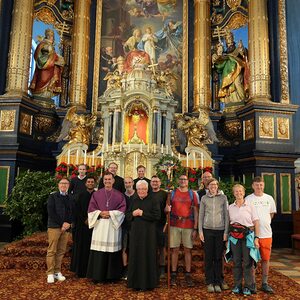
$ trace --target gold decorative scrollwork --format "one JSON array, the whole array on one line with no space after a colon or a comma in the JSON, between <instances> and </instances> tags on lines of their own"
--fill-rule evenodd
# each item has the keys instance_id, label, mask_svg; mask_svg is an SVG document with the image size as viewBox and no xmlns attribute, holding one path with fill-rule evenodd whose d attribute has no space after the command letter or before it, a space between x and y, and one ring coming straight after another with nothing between
<instances>
[{"instance_id":1,"label":"gold decorative scrollwork","mask_svg":"<svg viewBox=\"0 0 300 300\"><path fill-rule=\"evenodd\" d=\"M243 135L245 141L246 140L254 139L254 119L252 118L253 119L246 120L242 123L244 123L243 129L244 129Z\"/></svg>"},{"instance_id":2,"label":"gold decorative scrollwork","mask_svg":"<svg viewBox=\"0 0 300 300\"><path fill-rule=\"evenodd\" d=\"M273 117L261 116L259 118L259 137L262 138L274 138L274 119Z\"/></svg>"},{"instance_id":3,"label":"gold decorative scrollwork","mask_svg":"<svg viewBox=\"0 0 300 300\"><path fill-rule=\"evenodd\" d=\"M34 18L45 23L46 24L55 24L57 21L54 14L53 13L50 9L46 8L42 8L39 10L34 12Z\"/></svg>"},{"instance_id":4,"label":"gold decorative scrollwork","mask_svg":"<svg viewBox=\"0 0 300 300\"><path fill-rule=\"evenodd\" d=\"M33 127L38 134L45 135L51 134L51 133L55 131L56 127L56 120L52 117L42 115L38 115L34 117Z\"/></svg>"},{"instance_id":5,"label":"gold decorative scrollwork","mask_svg":"<svg viewBox=\"0 0 300 300\"><path fill-rule=\"evenodd\" d=\"M16 110L2 110L0 116L0 131L14 131L15 127L15 122Z\"/></svg>"},{"instance_id":6,"label":"gold decorative scrollwork","mask_svg":"<svg viewBox=\"0 0 300 300\"><path fill-rule=\"evenodd\" d=\"M32 115L31 115L21 112L20 116L20 120L19 131L24 134L31 135L32 131Z\"/></svg>"},{"instance_id":7,"label":"gold decorative scrollwork","mask_svg":"<svg viewBox=\"0 0 300 300\"><path fill-rule=\"evenodd\" d=\"M247 17L244 15L240 13L236 13L234 14L233 14L226 26L228 28L231 30L237 29L246 25L248 21Z\"/></svg>"},{"instance_id":8,"label":"gold decorative scrollwork","mask_svg":"<svg viewBox=\"0 0 300 300\"><path fill-rule=\"evenodd\" d=\"M229 9L236 10L241 4L241 0L226 0L227 5L231 8Z\"/></svg>"},{"instance_id":9,"label":"gold decorative scrollwork","mask_svg":"<svg viewBox=\"0 0 300 300\"><path fill-rule=\"evenodd\" d=\"M277 117L277 138L280 139L288 139L290 138L289 131L289 119L287 118L283 118L279 117L278 119Z\"/></svg>"},{"instance_id":10,"label":"gold decorative scrollwork","mask_svg":"<svg viewBox=\"0 0 300 300\"><path fill-rule=\"evenodd\" d=\"M239 120L234 120L232 121L226 121L224 126L225 132L228 136L234 139L238 138L240 134L241 130L241 124Z\"/></svg>"}]
</instances>

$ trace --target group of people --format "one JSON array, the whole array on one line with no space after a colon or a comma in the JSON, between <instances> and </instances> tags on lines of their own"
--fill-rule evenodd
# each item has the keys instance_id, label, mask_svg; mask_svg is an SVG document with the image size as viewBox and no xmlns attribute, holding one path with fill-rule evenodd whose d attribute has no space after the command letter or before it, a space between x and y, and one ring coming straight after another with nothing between
<instances>
[{"instance_id":1,"label":"group of people","mask_svg":"<svg viewBox=\"0 0 300 300\"><path fill-rule=\"evenodd\" d=\"M67 248L68 232L72 232L73 244L72 249L71 270L79 277L86 277L92 279L94 283L127 279L127 286L136 290L150 290L157 287L160 278L165 277L166 251L167 242L166 233L166 216L169 212L171 260L171 285L176 286L178 282L177 271L180 246L183 244L185 268L185 282L188 287L195 286L191 273L193 243L198 235L204 246L205 275L208 292L219 292L229 288L224 279L223 265L223 254L227 260L233 259L234 265L233 270L234 282L233 293L248 295L256 292L255 265L262 258L262 290L268 293L273 293L273 289L268 284L269 265L272 241L271 219L276 211L275 200L264 192L264 183L262 177L255 177L252 186L254 193L245 198L245 188L239 184L234 185L233 190L235 201L229 206L226 195L219 189L219 182L207 171L202 176L203 189L196 192L188 189L188 178L185 174L179 175L178 188L169 194L160 188L161 182L158 176L154 175L149 179L145 177L145 166L137 167L138 178L134 180L130 177L123 178L117 175L118 165L111 162L99 183L98 190L95 191L95 178L87 177L85 165L79 165L79 175L70 181L64 177L58 184L59 191L50 195L48 201L48 236L49 244L47 254L47 282L52 283L56 280L62 281L66 279L61 272L62 259Z\"/></svg>"}]
</instances>

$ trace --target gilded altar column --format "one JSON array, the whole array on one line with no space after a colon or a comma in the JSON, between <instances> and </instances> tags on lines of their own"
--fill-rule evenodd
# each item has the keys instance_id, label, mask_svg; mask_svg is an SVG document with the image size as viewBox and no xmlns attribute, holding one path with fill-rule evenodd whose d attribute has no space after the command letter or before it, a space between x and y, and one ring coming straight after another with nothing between
<instances>
[{"instance_id":1,"label":"gilded altar column","mask_svg":"<svg viewBox=\"0 0 300 300\"><path fill-rule=\"evenodd\" d=\"M286 104L290 103L289 89L288 72L288 62L287 43L286 20L286 0L278 0L278 4L279 26L279 36L280 58L280 73L281 97L280 102Z\"/></svg>"},{"instance_id":2,"label":"gilded altar column","mask_svg":"<svg viewBox=\"0 0 300 300\"><path fill-rule=\"evenodd\" d=\"M79 109L84 110L86 109L87 88L88 74L89 48L90 36L90 10L91 0L75 0L74 17L74 21L72 41L72 63L71 76L70 99L70 104L78 107Z\"/></svg>"},{"instance_id":3,"label":"gilded altar column","mask_svg":"<svg viewBox=\"0 0 300 300\"><path fill-rule=\"evenodd\" d=\"M210 73L211 59L210 50L211 42L210 19L210 0L194 0L194 9L195 13L194 24L194 76L193 80L194 84L194 100L193 111L199 111L200 108L209 108L211 99L210 84Z\"/></svg>"},{"instance_id":4,"label":"gilded altar column","mask_svg":"<svg viewBox=\"0 0 300 300\"><path fill-rule=\"evenodd\" d=\"M10 35L10 41L8 59L8 63L6 85L6 94L18 95L27 94L29 77L30 57L32 41L33 6L33 0L24 1L20 0L15 0L12 15L12 25Z\"/></svg>"},{"instance_id":5,"label":"gilded altar column","mask_svg":"<svg viewBox=\"0 0 300 300\"><path fill-rule=\"evenodd\" d=\"M249 100L256 100L267 101L271 100L270 89L270 69L269 46L268 19L267 12L267 0L249 0L249 52L250 74Z\"/></svg>"}]
</instances>

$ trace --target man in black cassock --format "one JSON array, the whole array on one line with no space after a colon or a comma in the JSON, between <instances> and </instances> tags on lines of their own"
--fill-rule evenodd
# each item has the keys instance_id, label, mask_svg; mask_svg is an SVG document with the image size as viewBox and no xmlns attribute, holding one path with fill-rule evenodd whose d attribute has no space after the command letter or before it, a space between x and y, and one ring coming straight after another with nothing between
<instances>
[{"instance_id":1,"label":"man in black cassock","mask_svg":"<svg viewBox=\"0 0 300 300\"><path fill-rule=\"evenodd\" d=\"M157 175L153 175L151 178L152 196L154 200L159 202L160 203L160 207L161 213L160 219L157 223L157 242L158 252L159 270L160 278L164 278L165 276L165 254L166 238L166 234L164 233L164 229L166 222L166 215L164 211L167 201L167 197L168 195L166 191L160 189L161 184L161 180L160 179Z\"/></svg>"},{"instance_id":2,"label":"man in black cassock","mask_svg":"<svg viewBox=\"0 0 300 300\"><path fill-rule=\"evenodd\" d=\"M156 223L160 218L161 215L159 202L153 199L151 195L148 195L148 183L144 180L142 180L137 183L137 196L133 198L133 200L129 209L126 213L126 219L130 223L129 246L128 283L128 287L138 290L150 290L154 288L158 285L157 258L157 248Z\"/></svg>"},{"instance_id":3,"label":"man in black cassock","mask_svg":"<svg viewBox=\"0 0 300 300\"><path fill-rule=\"evenodd\" d=\"M138 177L134 179L134 184L133 188L136 189L136 185L138 181L143 180L145 180L148 184L148 192L150 193L152 189L150 184L151 182L151 180L145 177L146 168L142 165L139 165L137 168L137 173Z\"/></svg>"},{"instance_id":4,"label":"man in black cassock","mask_svg":"<svg viewBox=\"0 0 300 300\"><path fill-rule=\"evenodd\" d=\"M77 195L82 192L86 191L86 187L85 185L87 177L86 179L86 177L87 169L85 164L80 164L78 167L78 176L72 178L70 183L69 192L75 195Z\"/></svg>"},{"instance_id":5,"label":"man in black cassock","mask_svg":"<svg viewBox=\"0 0 300 300\"><path fill-rule=\"evenodd\" d=\"M88 216L87 212L90 200L95 188L95 177L88 177L85 184L86 188L85 192L80 193L75 205L75 223L74 240L72 252L71 265L71 271L75 272L77 276L81 278L86 276L88 262L89 256L92 233L92 229L89 229L88 224Z\"/></svg>"},{"instance_id":6,"label":"man in black cassock","mask_svg":"<svg viewBox=\"0 0 300 300\"><path fill-rule=\"evenodd\" d=\"M118 166L115 162L111 162L108 167L107 171L113 174L114 178L114 181L113 188L123 193L125 192L124 179L121 177L117 175ZM103 178L101 178L99 184L98 189L100 189L104 187Z\"/></svg>"}]
</instances>

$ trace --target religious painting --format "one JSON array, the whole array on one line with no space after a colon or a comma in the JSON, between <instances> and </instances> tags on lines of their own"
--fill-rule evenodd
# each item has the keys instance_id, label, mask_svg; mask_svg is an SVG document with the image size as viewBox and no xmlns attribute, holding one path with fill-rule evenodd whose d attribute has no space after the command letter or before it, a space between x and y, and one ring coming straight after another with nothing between
<instances>
[{"instance_id":1,"label":"religious painting","mask_svg":"<svg viewBox=\"0 0 300 300\"><path fill-rule=\"evenodd\" d=\"M32 131L32 116L28 114L21 112L20 117L20 123L19 128L20 132L29 135L31 135Z\"/></svg>"},{"instance_id":2,"label":"religious painting","mask_svg":"<svg viewBox=\"0 0 300 300\"><path fill-rule=\"evenodd\" d=\"M0 131L14 131L15 127L15 119L16 111L14 110L2 110L0 114Z\"/></svg>"},{"instance_id":3,"label":"religious painting","mask_svg":"<svg viewBox=\"0 0 300 300\"><path fill-rule=\"evenodd\" d=\"M130 74L135 66L142 61L146 65L149 72L153 72L153 78L159 74L164 74L169 78L168 93L172 93L173 97L178 103L177 110L181 111L181 103L183 96L183 91L182 86L188 86L183 84L183 62L186 60L183 47L183 43L187 43L185 39L184 33L186 29L184 25L184 11L187 10L186 5L183 0L104 0L102 8L101 43L99 91L99 95L102 95L108 87L108 74L113 74L117 70L118 75Z\"/></svg>"}]
</instances>

